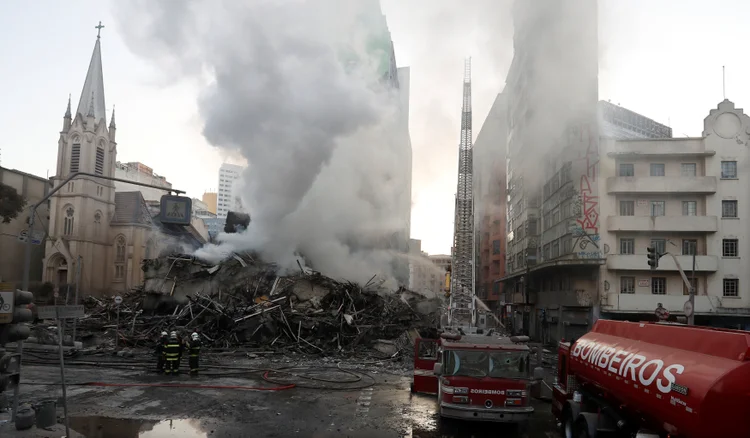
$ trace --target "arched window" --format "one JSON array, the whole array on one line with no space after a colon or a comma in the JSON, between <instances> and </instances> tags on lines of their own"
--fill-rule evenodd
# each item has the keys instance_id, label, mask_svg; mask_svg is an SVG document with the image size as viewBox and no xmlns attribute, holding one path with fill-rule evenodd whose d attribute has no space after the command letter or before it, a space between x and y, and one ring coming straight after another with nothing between
<instances>
[{"instance_id":1,"label":"arched window","mask_svg":"<svg viewBox=\"0 0 750 438\"><path fill-rule=\"evenodd\" d=\"M120 280L124 279L125 275L126 249L126 239L122 236L117 236L115 243L115 262L114 266L115 270L115 280Z\"/></svg>"},{"instance_id":2,"label":"arched window","mask_svg":"<svg viewBox=\"0 0 750 438\"><path fill-rule=\"evenodd\" d=\"M72 206L68 206L64 212L64 221L63 226L64 224L63 233L64 235L68 236L72 235L73 231L74 221L74 210Z\"/></svg>"},{"instance_id":3,"label":"arched window","mask_svg":"<svg viewBox=\"0 0 750 438\"><path fill-rule=\"evenodd\" d=\"M100 141L96 149L95 164L95 174L99 175L103 175L105 154L104 151L104 142Z\"/></svg>"},{"instance_id":4,"label":"arched window","mask_svg":"<svg viewBox=\"0 0 750 438\"><path fill-rule=\"evenodd\" d=\"M80 160L81 156L81 149L80 138L76 136L73 138L73 142L71 151L70 164L70 172L74 173L79 171Z\"/></svg>"}]
</instances>

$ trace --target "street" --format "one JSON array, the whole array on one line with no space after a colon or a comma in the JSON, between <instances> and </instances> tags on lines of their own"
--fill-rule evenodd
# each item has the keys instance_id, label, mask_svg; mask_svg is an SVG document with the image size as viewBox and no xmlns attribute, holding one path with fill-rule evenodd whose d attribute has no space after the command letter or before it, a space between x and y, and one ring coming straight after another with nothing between
<instances>
[{"instance_id":1,"label":"street","mask_svg":"<svg viewBox=\"0 0 750 438\"><path fill-rule=\"evenodd\" d=\"M308 437L478 437L518 436L514 428L495 424L479 424L437 419L435 397L426 395L412 395L409 390L408 371L389 370L385 367L348 365L330 366L317 365L319 371L311 375L312 365L306 362L300 370L316 380L302 379L289 375L265 375L269 379L281 385L288 382L311 387L272 391L241 390L236 387L270 387L274 385L258 377L230 376L237 372L227 371L227 377L202 376L198 378L160 376L135 368L129 370L86 367L75 365L65 367L71 429L87 437L239 437L250 436L283 437L293 436ZM59 368L52 366L24 366L22 401L33 403L60 396L59 381ZM554 423L547 403L535 402L537 411L526 438L553 437ZM18 433L6 425L7 429L0 429L3 436L49 436ZM93 382L120 385L144 384L142 386L92 386ZM193 385L197 387L170 387L148 386L162 384ZM331 381L338 381L342 388L349 386L356 389L333 389ZM58 420L62 422L62 402L58 407Z\"/></svg>"}]
</instances>

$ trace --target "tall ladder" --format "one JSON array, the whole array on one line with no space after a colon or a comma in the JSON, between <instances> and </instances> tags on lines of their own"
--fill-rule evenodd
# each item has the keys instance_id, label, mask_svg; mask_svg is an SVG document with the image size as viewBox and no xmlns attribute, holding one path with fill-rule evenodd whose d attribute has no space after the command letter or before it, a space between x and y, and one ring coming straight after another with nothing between
<instances>
[{"instance_id":1,"label":"tall ladder","mask_svg":"<svg viewBox=\"0 0 750 438\"><path fill-rule=\"evenodd\" d=\"M458 167L458 179L455 203L455 210L454 247L452 255L451 274L451 288L449 312L449 326L467 328L476 326L476 315L474 299L474 259L473 180L471 82L471 58L466 58L464 67L463 98Z\"/></svg>"}]
</instances>

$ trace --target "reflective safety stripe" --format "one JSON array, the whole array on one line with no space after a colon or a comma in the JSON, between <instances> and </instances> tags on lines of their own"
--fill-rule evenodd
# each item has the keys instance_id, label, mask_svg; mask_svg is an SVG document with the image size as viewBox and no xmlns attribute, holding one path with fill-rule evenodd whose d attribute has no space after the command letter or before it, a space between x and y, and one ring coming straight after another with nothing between
<instances>
[{"instance_id":1,"label":"reflective safety stripe","mask_svg":"<svg viewBox=\"0 0 750 438\"><path fill-rule=\"evenodd\" d=\"M177 358L167 358L167 361L176 361L179 359Z\"/></svg>"},{"instance_id":2,"label":"reflective safety stripe","mask_svg":"<svg viewBox=\"0 0 750 438\"><path fill-rule=\"evenodd\" d=\"M199 354L191 354L190 357L199 357Z\"/></svg>"},{"instance_id":3,"label":"reflective safety stripe","mask_svg":"<svg viewBox=\"0 0 750 438\"><path fill-rule=\"evenodd\" d=\"M412 373L416 376L431 376L436 377L433 371L433 370L414 369L414 373Z\"/></svg>"}]
</instances>

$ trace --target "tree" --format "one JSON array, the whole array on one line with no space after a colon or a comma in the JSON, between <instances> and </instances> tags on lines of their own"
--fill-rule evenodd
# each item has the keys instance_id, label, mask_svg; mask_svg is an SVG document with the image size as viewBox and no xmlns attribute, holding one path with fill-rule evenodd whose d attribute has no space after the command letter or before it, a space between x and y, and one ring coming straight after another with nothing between
<instances>
[{"instance_id":1,"label":"tree","mask_svg":"<svg viewBox=\"0 0 750 438\"><path fill-rule=\"evenodd\" d=\"M2 223L9 223L14 219L23 211L27 203L27 201L18 193L16 189L0 182L0 218L2 218Z\"/></svg>"}]
</instances>

